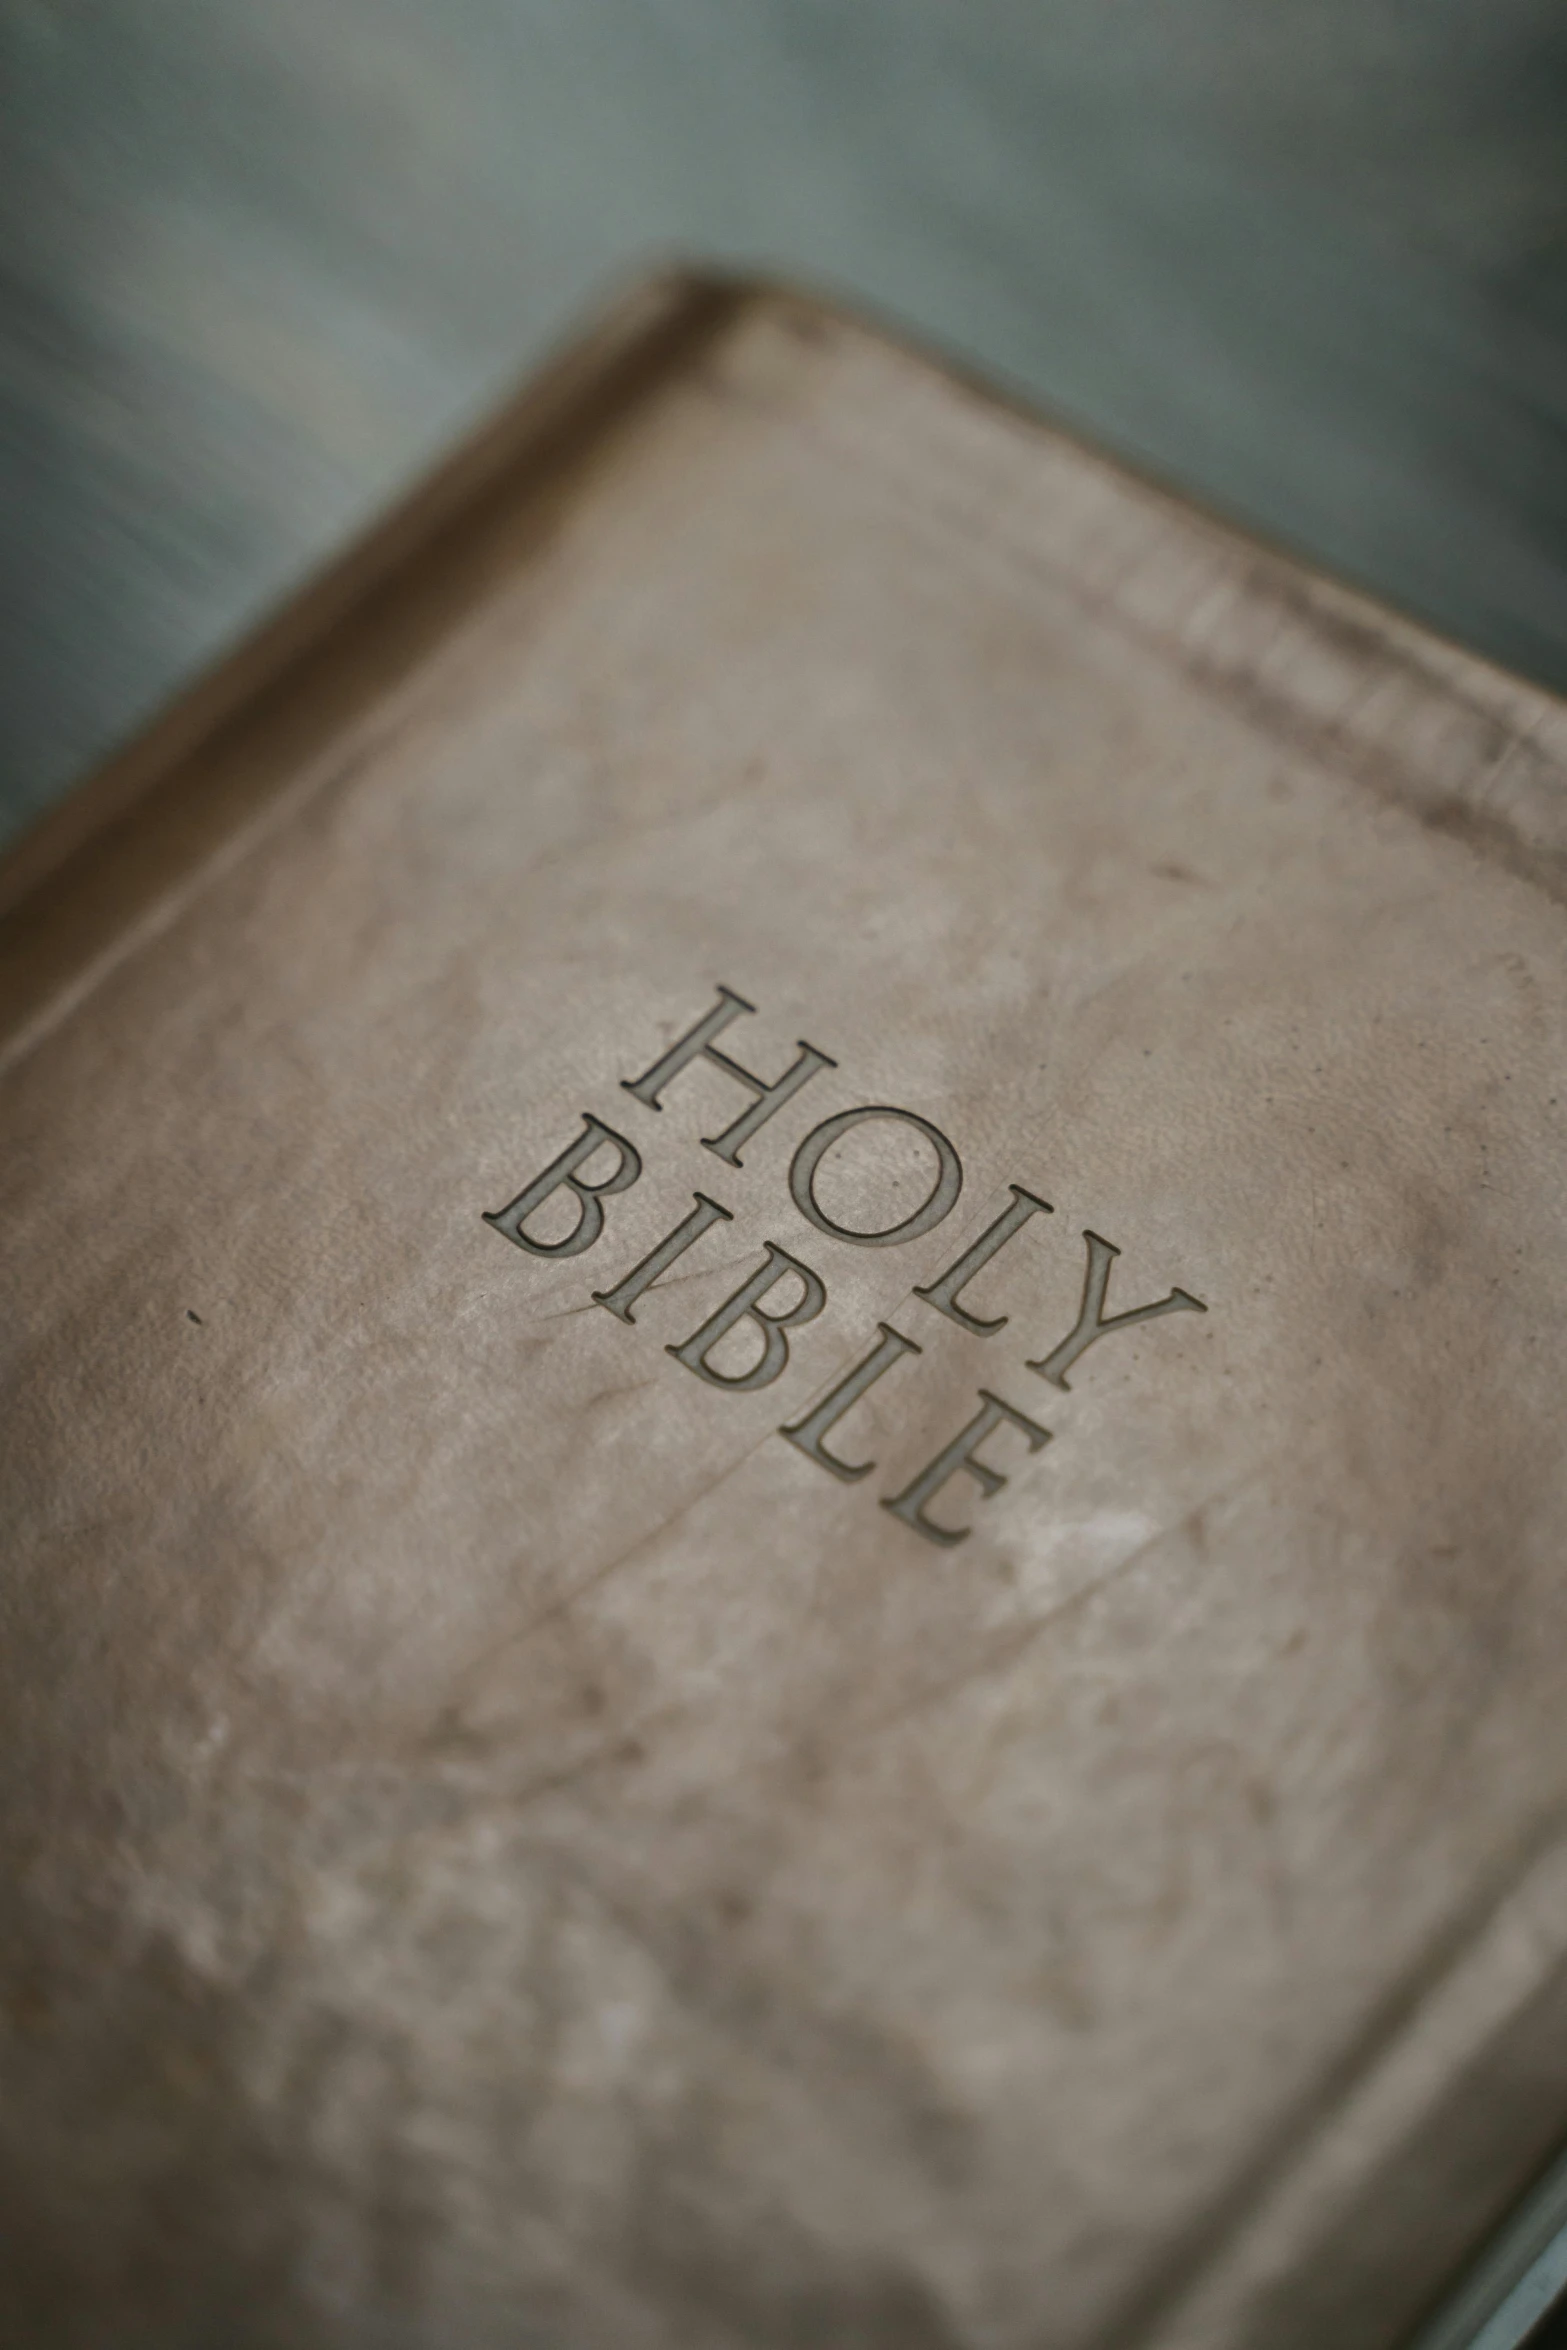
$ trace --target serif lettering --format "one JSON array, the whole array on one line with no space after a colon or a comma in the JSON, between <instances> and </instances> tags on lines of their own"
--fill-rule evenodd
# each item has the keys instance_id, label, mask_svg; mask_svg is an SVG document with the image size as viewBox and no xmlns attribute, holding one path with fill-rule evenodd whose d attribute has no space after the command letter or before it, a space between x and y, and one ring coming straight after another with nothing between
<instances>
[{"instance_id":1,"label":"serif lettering","mask_svg":"<svg viewBox=\"0 0 1567 2350\"><path fill-rule=\"evenodd\" d=\"M813 1124L795 1146L787 1171L788 1198L805 1226L856 1248L905 1247L944 1224L958 1203L964 1180L959 1152L941 1128L909 1108L874 1104L836 1111ZM760 1261L721 1304L667 1354L714 1390L751 1394L774 1383L789 1365L792 1334L828 1310L828 1289L820 1272L793 1248L768 1239ZM608 1202L632 1188L644 1172L639 1144L591 1112L583 1112L581 1128L505 1207L483 1214L486 1223L527 1254L559 1260L597 1248L612 1222ZM1014 1401L983 1387L973 1414L930 1459L879 1500L903 1526L943 1549L962 1542L972 1528L952 1513L991 1499L1009 1482L999 1457L1017 1467L1051 1443L1053 1432ZM620 1083L644 1113L662 1113L665 1094L695 1062L706 1061L752 1097L735 1118L701 1146L730 1168L743 1171L742 1149L820 1075L839 1064L803 1038L779 1075L764 1079L715 1042L756 1007L724 985L715 1004L642 1074ZM840 1144L864 1126L894 1123L928 1152L932 1176L924 1201L891 1223L857 1225L837 1221L821 1201L818 1178ZM1179 1286L1153 1301L1107 1312L1112 1268L1122 1249L1092 1230L1082 1232L1087 1261L1075 1325L1022 1366L1058 1391L1072 1391L1067 1374L1113 1335L1179 1313L1207 1313L1205 1302ZM862 1356L808 1411L777 1430L806 1460L837 1480L855 1485L876 1472L875 1461L852 1458L838 1432L873 1386L924 1350L916 1339L883 1321ZM1013 1323L1009 1314L980 1316L962 1302L969 1285L1034 1218L1054 1214L1050 1201L1013 1182L1010 1203L938 1276L914 1289L912 1298L974 1336L992 1340ZM699 1190L689 1213L610 1286L590 1292L592 1303L634 1327L636 1305L718 1225L733 1221L733 1210ZM734 1348L715 1361L723 1342L739 1332L748 1359L736 1369Z\"/></svg>"}]
</instances>

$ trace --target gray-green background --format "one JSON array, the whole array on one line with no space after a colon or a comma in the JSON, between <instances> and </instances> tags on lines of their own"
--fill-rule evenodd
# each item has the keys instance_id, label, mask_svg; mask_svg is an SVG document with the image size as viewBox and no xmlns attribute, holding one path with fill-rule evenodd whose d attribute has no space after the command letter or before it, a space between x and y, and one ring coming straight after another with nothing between
<instances>
[{"instance_id":1,"label":"gray-green background","mask_svg":"<svg viewBox=\"0 0 1567 2350\"><path fill-rule=\"evenodd\" d=\"M765 264L864 299L1168 476L1511 663L1567 687L1567 6L1551 0L665 0L0 0L0 821L36 808L334 546L639 259L676 251Z\"/></svg>"}]
</instances>

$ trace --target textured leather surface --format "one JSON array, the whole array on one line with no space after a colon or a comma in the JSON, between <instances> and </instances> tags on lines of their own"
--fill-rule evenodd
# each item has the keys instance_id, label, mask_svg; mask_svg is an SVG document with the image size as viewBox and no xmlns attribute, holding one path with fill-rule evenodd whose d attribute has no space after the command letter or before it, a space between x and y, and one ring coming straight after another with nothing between
<instances>
[{"instance_id":1,"label":"textured leather surface","mask_svg":"<svg viewBox=\"0 0 1567 2350\"><path fill-rule=\"evenodd\" d=\"M525 467L484 494L486 535L392 580L425 614L338 723L323 673L288 670L184 766L197 801L249 756L262 780L218 841L200 834L21 1005L5 1060L5 1846L5 2339L19 2343L1057 2350L1392 2344L1567 2115L1560 1960L1567 1946L1563 1027L1559 708L1276 562L840 320L762 296L739 305L548 485ZM863 1104L913 1111L962 1155L962 1197L937 1231L875 1249L815 1229L790 1198L790 1158L820 1120ZM828 1294L774 1385L725 1393L671 1357L773 1245L809 1264ZM590 1252L539 1258L488 1226L591 1114L642 1155ZM808 1040L831 1059L729 1164L704 1147L753 1097L705 1061L673 1078L657 1114L626 1091L725 987L754 1005L719 1042L770 1081ZM942 1549L882 1507L964 1426L984 1389L1051 1433L1036 1452L1006 1423L983 1454L1009 1481L988 1500L961 1472L929 1509L972 1535ZM927 1189L925 1148L886 1124L853 1135L819 1195L841 1224L894 1223ZM885 1322L916 1343L831 1437L874 1474L843 1484L777 1436L862 1359ZM1185 1291L1205 1305L1103 1336L1056 1387L1033 1371L1078 1319L1089 1231L1114 1244L1109 1313ZM1014 1184L1047 1201L964 1293L982 1337L916 1297L1007 1208ZM699 1195L730 1211L622 1321L597 1305Z\"/></svg>"}]
</instances>

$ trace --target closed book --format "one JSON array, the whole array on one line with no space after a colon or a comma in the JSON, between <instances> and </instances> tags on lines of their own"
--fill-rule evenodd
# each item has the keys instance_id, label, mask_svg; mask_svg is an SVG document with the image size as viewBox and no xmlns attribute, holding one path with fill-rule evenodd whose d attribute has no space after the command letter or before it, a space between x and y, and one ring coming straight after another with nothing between
<instances>
[{"instance_id":1,"label":"closed book","mask_svg":"<svg viewBox=\"0 0 1567 2350\"><path fill-rule=\"evenodd\" d=\"M0 2339L28 2346L451 2350L1395 2350L1567 2128L1567 712L838 313L783 291L679 280L638 293L397 515L11 855L0 962L5 1302Z\"/></svg>"}]
</instances>

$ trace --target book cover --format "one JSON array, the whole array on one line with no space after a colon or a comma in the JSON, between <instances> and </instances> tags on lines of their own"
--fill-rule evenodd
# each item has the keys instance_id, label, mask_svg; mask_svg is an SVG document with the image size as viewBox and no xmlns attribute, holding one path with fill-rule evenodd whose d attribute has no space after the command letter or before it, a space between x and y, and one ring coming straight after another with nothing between
<instances>
[{"instance_id":1,"label":"book cover","mask_svg":"<svg viewBox=\"0 0 1567 2350\"><path fill-rule=\"evenodd\" d=\"M0 2272L11 2342L715 2350L1392 2350L1556 2144L1567 2112L1567 1459L1560 1434L1567 1337L1567 723L1560 705L1237 534L846 317L784 292L692 283L643 293L363 548L12 856L0 965L5 1315Z\"/></svg>"}]
</instances>

